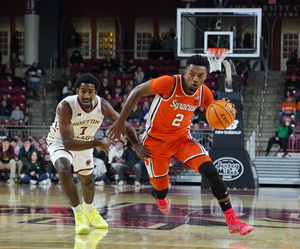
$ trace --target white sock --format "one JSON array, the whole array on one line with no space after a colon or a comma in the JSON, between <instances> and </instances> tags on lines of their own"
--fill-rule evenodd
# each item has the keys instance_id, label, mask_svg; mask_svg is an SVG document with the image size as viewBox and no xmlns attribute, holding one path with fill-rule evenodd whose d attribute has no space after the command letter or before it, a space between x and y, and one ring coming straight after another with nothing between
<instances>
[{"instance_id":1,"label":"white sock","mask_svg":"<svg viewBox=\"0 0 300 249\"><path fill-rule=\"evenodd\" d=\"M80 212L83 213L83 211L80 203L79 205L75 207L71 207L75 215L76 212Z\"/></svg>"},{"instance_id":2,"label":"white sock","mask_svg":"<svg viewBox=\"0 0 300 249\"><path fill-rule=\"evenodd\" d=\"M86 210L90 212L91 211L93 211L94 207L94 203L93 202L90 204L85 203Z\"/></svg>"}]
</instances>

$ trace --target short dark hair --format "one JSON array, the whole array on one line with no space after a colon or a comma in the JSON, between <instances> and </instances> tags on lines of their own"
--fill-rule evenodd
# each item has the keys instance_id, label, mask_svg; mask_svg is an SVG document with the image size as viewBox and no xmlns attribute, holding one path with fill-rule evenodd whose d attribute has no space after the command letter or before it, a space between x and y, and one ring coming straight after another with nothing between
<instances>
[{"instance_id":1,"label":"short dark hair","mask_svg":"<svg viewBox=\"0 0 300 249\"><path fill-rule=\"evenodd\" d=\"M186 68L188 68L191 64L199 66L205 66L208 73L210 72L210 64L207 58L200 55L196 55L198 54L194 55L193 55L186 60Z\"/></svg>"},{"instance_id":2,"label":"short dark hair","mask_svg":"<svg viewBox=\"0 0 300 249\"><path fill-rule=\"evenodd\" d=\"M11 137L10 142L13 142L18 143L17 139L13 138L12 139Z\"/></svg>"},{"instance_id":3,"label":"short dark hair","mask_svg":"<svg viewBox=\"0 0 300 249\"><path fill-rule=\"evenodd\" d=\"M76 79L75 84L75 86L78 90L81 84L82 83L86 83L93 84L95 88L96 91L98 91L100 84L100 83L99 79L94 76L94 75L90 73L86 73L81 75Z\"/></svg>"}]
</instances>

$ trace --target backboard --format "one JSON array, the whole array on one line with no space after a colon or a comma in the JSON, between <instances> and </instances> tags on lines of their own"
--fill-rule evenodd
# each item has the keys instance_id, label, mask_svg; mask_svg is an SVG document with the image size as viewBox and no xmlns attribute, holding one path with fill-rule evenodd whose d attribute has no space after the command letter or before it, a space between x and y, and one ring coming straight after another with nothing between
<instances>
[{"instance_id":1,"label":"backboard","mask_svg":"<svg viewBox=\"0 0 300 249\"><path fill-rule=\"evenodd\" d=\"M203 8L179 8L177 11L177 57L188 57L195 54L206 56L206 48L227 48L229 51L226 57L239 58L256 58L261 56L261 40L262 10L258 8Z\"/></svg>"}]
</instances>

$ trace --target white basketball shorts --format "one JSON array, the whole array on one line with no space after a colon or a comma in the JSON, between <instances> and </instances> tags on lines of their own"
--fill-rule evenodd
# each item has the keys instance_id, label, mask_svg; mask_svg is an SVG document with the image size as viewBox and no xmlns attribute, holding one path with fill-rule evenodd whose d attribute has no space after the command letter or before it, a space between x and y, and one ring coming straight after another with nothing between
<instances>
[{"instance_id":1,"label":"white basketball shorts","mask_svg":"<svg viewBox=\"0 0 300 249\"><path fill-rule=\"evenodd\" d=\"M62 143L54 141L51 145L48 146L48 151L50 155L50 158L54 166L57 159L62 157L67 158L70 162L70 164L73 164L74 172L74 173L78 173L82 175L89 175L93 173L94 168L93 153L93 149L90 149L81 151L77 151L65 150Z\"/></svg>"}]
</instances>

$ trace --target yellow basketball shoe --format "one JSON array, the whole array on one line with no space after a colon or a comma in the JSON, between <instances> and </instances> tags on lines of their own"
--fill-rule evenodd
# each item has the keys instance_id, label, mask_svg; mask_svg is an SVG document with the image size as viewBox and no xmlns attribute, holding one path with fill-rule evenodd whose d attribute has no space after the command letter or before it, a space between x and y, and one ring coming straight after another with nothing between
<instances>
[{"instance_id":1,"label":"yellow basketball shoe","mask_svg":"<svg viewBox=\"0 0 300 249\"><path fill-rule=\"evenodd\" d=\"M95 206L92 211L87 211L85 206L86 205L82 204L82 209L84 213L90 222L95 228L106 229L108 228L108 224L107 223L102 217L97 210Z\"/></svg>"},{"instance_id":2,"label":"yellow basketball shoe","mask_svg":"<svg viewBox=\"0 0 300 249\"><path fill-rule=\"evenodd\" d=\"M75 227L76 234L80 234L85 232L89 230L90 229L89 224L90 226L90 223L88 219L85 214L80 212L76 212L75 214L75 218L76 228Z\"/></svg>"}]
</instances>

